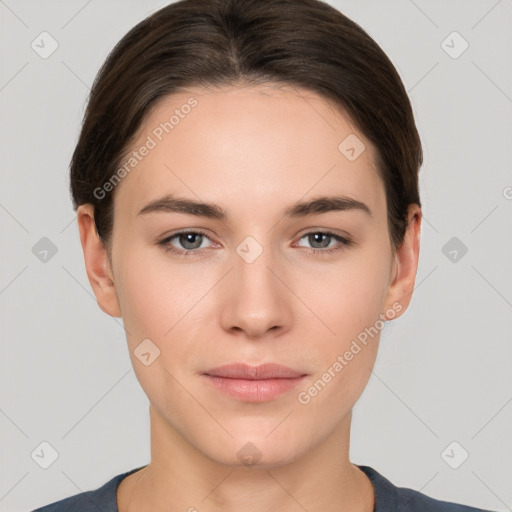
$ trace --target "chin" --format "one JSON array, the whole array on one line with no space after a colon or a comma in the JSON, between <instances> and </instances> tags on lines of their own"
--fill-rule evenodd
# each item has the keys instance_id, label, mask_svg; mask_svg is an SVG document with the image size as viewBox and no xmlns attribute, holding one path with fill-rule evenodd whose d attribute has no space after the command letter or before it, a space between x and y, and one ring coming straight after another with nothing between
<instances>
[{"instance_id":1,"label":"chin","mask_svg":"<svg viewBox=\"0 0 512 512\"><path fill-rule=\"evenodd\" d=\"M260 430L260 434L252 436L244 434L237 435L221 444L215 446L203 447L203 453L212 460L220 464L232 467L241 467L267 469L283 466L292 463L302 455L308 448L305 443L298 440L289 435L285 436L286 440L277 436L273 439L273 434L267 437Z\"/></svg>"}]
</instances>

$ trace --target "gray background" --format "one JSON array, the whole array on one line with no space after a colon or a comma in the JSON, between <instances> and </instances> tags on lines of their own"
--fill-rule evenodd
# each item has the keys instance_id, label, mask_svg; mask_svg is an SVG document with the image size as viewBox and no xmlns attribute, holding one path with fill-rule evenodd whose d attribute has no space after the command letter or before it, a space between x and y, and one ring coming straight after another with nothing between
<instances>
[{"instance_id":1,"label":"gray background","mask_svg":"<svg viewBox=\"0 0 512 512\"><path fill-rule=\"evenodd\" d=\"M512 171L512 69L512 4L511 0L449 1L404 0L368 1L329 1L368 31L394 62L409 92L424 146L425 162L420 174L424 217L416 292L405 316L386 325L374 374L354 412L351 457L354 462L373 466L397 485L412 487L435 497L501 511L512 510L512 343ZM94 77L110 49L133 25L168 2L160 1L46 1L0 0L0 120L1 169L0 208L1 232L0 483L0 511L24 511L101 485L113 476L149 462L148 401L132 371L121 321L107 316L98 307L87 280L75 217L68 191L68 165L77 137L87 94ZM45 60L30 47L43 30L49 32L60 46ZM30 456L46 440L59 454L54 463L45 470ZM42 262L33 247L46 236L58 251ZM470 45L457 59L447 54L461 51L462 39L442 40L456 30ZM470 456L457 470L447 465L460 463L464 449ZM443 451L455 440L455 449Z\"/></svg>"}]
</instances>

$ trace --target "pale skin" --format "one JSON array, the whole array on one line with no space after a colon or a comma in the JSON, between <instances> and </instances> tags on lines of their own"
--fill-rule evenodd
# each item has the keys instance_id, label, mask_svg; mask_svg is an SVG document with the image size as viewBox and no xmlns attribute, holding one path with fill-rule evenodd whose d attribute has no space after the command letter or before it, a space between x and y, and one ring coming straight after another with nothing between
<instances>
[{"instance_id":1,"label":"pale skin","mask_svg":"<svg viewBox=\"0 0 512 512\"><path fill-rule=\"evenodd\" d=\"M379 335L372 339L307 405L297 400L298 393L311 387L349 346L354 338L391 309L395 319L407 310L413 290L418 265L421 211L417 205L409 205L409 222L404 242L396 251L389 238L384 186L374 167L374 148L345 115L321 97L302 89L259 85L187 90L162 100L144 120L133 149L143 144L150 132L193 96L199 103L121 182L116 189L111 261L94 227L92 204L81 205L76 212L88 277L100 308L109 315L123 318L131 360L137 377L150 402L151 460L148 466L124 479L117 490L119 511L196 511L372 512L374 501L373 486L365 474L349 461L351 410L366 386L377 355ZM207 383L201 373L210 368L232 362L283 364L307 374L303 386L263 403L244 402L224 394ZM219 205L228 213L225 220L162 211L136 215L145 205L166 194ZM284 210L293 203L337 194L365 203L372 214L359 209L332 211L293 218L283 217ZM157 244L183 228L205 234L191 250L186 238L176 237L166 244L189 254L179 257ZM356 134L367 149L351 162L337 148L349 134ZM146 367L133 353L143 339L149 339L160 349L160 356ZM237 253L237 246L250 235L264 251L250 264ZM236 454L249 441L262 453L259 462L249 467ZM354 240L346 247L332 237L324 242L306 235L327 231ZM324 255L319 253L337 245L341 249Z\"/></svg>"}]
</instances>

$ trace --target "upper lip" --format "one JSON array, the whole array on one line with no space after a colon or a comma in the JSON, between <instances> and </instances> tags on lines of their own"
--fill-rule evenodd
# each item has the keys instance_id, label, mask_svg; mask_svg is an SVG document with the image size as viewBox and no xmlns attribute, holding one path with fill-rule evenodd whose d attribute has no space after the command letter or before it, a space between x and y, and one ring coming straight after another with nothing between
<instances>
[{"instance_id":1,"label":"upper lip","mask_svg":"<svg viewBox=\"0 0 512 512\"><path fill-rule=\"evenodd\" d=\"M235 363L223 365L209 370L204 374L206 375L227 378L236 378L240 379L253 380L296 378L304 376L305 374L285 366L273 363L267 363L256 366L251 366L244 363Z\"/></svg>"}]
</instances>

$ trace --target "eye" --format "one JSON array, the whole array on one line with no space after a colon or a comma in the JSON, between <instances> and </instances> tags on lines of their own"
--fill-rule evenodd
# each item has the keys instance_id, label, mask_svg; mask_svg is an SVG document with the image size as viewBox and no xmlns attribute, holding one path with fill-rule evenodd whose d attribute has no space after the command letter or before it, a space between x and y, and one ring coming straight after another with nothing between
<instances>
[{"instance_id":1,"label":"eye","mask_svg":"<svg viewBox=\"0 0 512 512\"><path fill-rule=\"evenodd\" d=\"M206 234L199 231L181 231L173 234L158 242L158 245L163 246L165 251L181 256L184 256L190 253L195 252L199 253L206 246L203 246L204 239L209 239ZM176 245L171 244L175 240Z\"/></svg>"},{"instance_id":2,"label":"eye","mask_svg":"<svg viewBox=\"0 0 512 512\"><path fill-rule=\"evenodd\" d=\"M201 253L209 246L202 243L206 240L210 240L206 234L200 231L183 230L172 234L159 242L158 245L162 246L167 253L171 253L180 256L186 256L195 253ZM313 231L303 235L299 240L306 239L313 246L308 250L313 254L317 255L324 254L329 254L343 249L353 244L351 239L326 231Z\"/></svg>"},{"instance_id":3,"label":"eye","mask_svg":"<svg viewBox=\"0 0 512 512\"><path fill-rule=\"evenodd\" d=\"M311 251L315 254L321 254L330 253L341 250L349 246L353 243L351 239L326 231L312 231L302 236L299 240L306 239L312 246ZM331 242L336 242L332 246Z\"/></svg>"}]
</instances>

